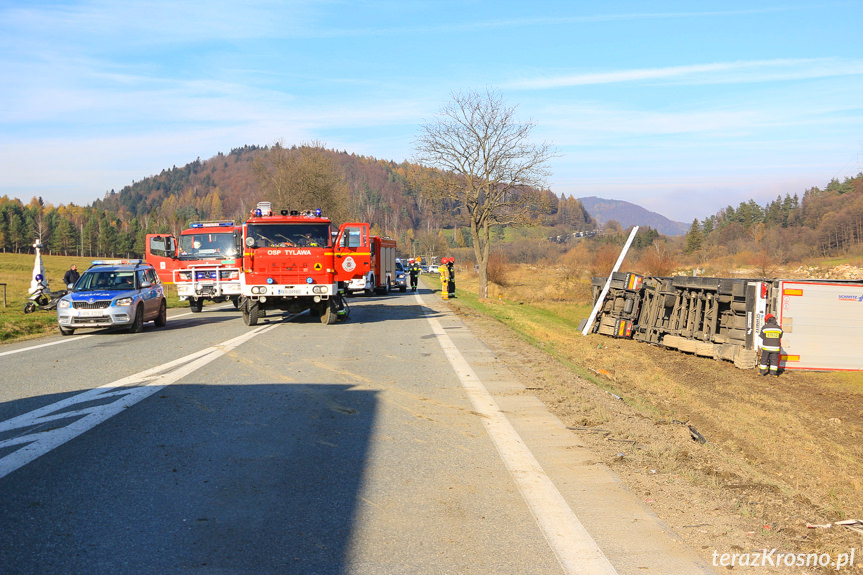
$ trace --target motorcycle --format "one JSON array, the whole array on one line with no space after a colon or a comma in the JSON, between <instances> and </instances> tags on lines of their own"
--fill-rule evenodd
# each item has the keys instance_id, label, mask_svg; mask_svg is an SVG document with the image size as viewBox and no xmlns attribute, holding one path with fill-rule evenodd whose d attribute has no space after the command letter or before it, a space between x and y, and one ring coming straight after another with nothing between
<instances>
[{"instance_id":1,"label":"motorcycle","mask_svg":"<svg viewBox=\"0 0 863 575\"><path fill-rule=\"evenodd\" d=\"M68 293L68 290L60 290L52 292L44 288L40 288L28 296L28 300L25 305L23 310L25 314L31 313L38 310L42 310L46 311L55 310L60 299Z\"/></svg>"}]
</instances>

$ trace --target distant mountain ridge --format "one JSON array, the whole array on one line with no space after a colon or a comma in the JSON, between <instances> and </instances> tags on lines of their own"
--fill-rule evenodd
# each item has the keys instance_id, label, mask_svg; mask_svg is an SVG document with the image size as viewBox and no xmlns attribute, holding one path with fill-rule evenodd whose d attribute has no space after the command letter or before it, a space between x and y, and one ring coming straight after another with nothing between
<instances>
[{"instance_id":1,"label":"distant mountain ridge","mask_svg":"<svg viewBox=\"0 0 863 575\"><path fill-rule=\"evenodd\" d=\"M597 222L600 227L610 220L617 221L624 230L634 225L651 227L662 234L672 236L686 234L690 226L684 223L673 221L660 214L648 210L630 202L601 198L592 196L578 198L584 208Z\"/></svg>"}]
</instances>

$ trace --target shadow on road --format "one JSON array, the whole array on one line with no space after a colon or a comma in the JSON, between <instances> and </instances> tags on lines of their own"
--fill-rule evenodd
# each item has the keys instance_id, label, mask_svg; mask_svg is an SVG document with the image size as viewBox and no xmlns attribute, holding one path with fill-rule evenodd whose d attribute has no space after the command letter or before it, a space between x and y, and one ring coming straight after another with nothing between
<instances>
[{"instance_id":1,"label":"shadow on road","mask_svg":"<svg viewBox=\"0 0 863 575\"><path fill-rule=\"evenodd\" d=\"M343 385L286 384L281 382L263 385L172 385L0 479L0 570L4 575L41 573L100 574L230 573L234 574L343 573L377 405L376 393ZM45 428L67 426L81 416L73 413ZM0 434L0 441L35 431L21 428ZM40 397L43 406L67 396Z\"/></svg>"}]
</instances>

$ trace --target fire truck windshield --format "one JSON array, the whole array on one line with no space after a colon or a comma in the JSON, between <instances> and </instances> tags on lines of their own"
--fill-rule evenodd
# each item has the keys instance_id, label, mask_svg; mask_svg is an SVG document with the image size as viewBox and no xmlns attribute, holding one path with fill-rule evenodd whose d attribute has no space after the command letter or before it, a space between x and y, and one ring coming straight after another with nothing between
<instances>
[{"instance_id":1,"label":"fire truck windshield","mask_svg":"<svg viewBox=\"0 0 863 575\"><path fill-rule=\"evenodd\" d=\"M179 247L179 259L184 260L199 260L232 258L236 256L236 251L234 246L233 231L218 233L198 233L180 236Z\"/></svg>"},{"instance_id":2,"label":"fire truck windshield","mask_svg":"<svg viewBox=\"0 0 863 575\"><path fill-rule=\"evenodd\" d=\"M247 224L247 238L254 238L254 247L328 247L330 238L330 226L326 223L274 223L270 224Z\"/></svg>"}]
</instances>

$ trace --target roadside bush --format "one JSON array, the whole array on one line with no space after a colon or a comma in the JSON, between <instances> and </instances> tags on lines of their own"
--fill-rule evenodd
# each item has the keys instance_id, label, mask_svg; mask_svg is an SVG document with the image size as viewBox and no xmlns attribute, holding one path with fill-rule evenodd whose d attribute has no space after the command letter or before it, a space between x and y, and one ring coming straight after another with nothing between
<instances>
[{"instance_id":1,"label":"roadside bush","mask_svg":"<svg viewBox=\"0 0 863 575\"><path fill-rule=\"evenodd\" d=\"M507 272L507 262L505 257L502 253L496 252L490 254L489 258L487 274L488 280L502 287L508 287Z\"/></svg>"}]
</instances>

